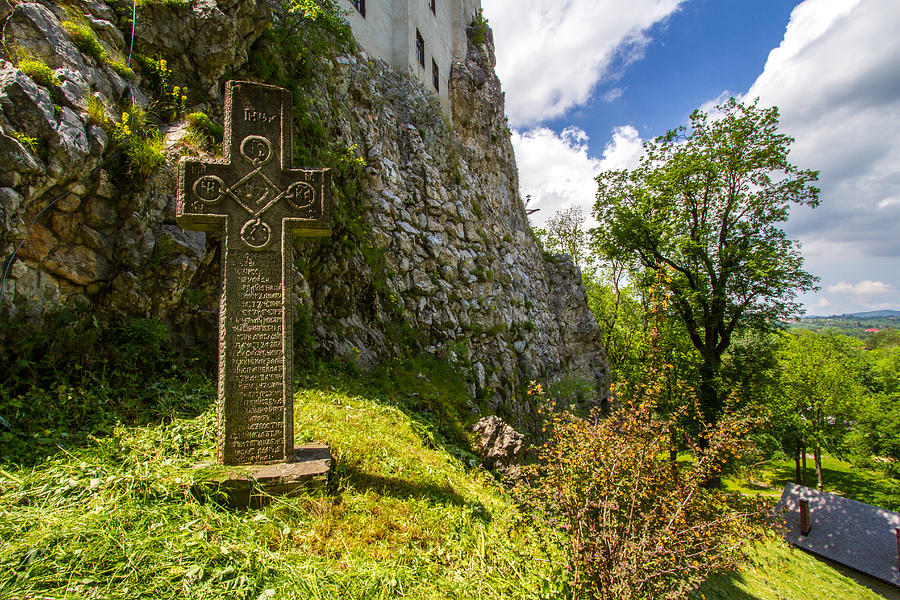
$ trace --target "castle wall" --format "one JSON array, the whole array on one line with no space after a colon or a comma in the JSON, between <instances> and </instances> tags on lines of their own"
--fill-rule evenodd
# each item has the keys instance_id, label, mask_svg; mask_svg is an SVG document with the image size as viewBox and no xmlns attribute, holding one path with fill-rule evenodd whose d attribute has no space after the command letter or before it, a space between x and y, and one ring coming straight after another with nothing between
<instances>
[{"instance_id":1,"label":"castle wall","mask_svg":"<svg viewBox=\"0 0 900 600\"><path fill-rule=\"evenodd\" d=\"M341 7L349 13L347 18L359 46L372 57L383 59L400 72L410 74L420 81L427 90L436 91L444 113L449 117L451 113L449 89L450 72L453 62L464 60L466 52L466 28L480 7L480 0L435 0L435 13L431 11L428 0L395 0L391 2L368 2L364 18L348 0L340 0ZM416 47L417 31L424 41L424 66L419 62ZM433 66L438 68L438 90L434 88Z\"/></svg>"}]
</instances>

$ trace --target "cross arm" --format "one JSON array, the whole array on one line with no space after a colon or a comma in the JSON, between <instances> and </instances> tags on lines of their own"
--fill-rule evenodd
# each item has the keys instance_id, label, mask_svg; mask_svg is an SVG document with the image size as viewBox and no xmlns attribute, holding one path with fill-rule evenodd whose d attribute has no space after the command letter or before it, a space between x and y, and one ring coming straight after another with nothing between
<instances>
[{"instance_id":1,"label":"cross arm","mask_svg":"<svg viewBox=\"0 0 900 600\"><path fill-rule=\"evenodd\" d=\"M176 219L179 225L186 229L205 231L215 233L223 230L227 213L223 207L227 194L228 165L221 161L205 161L191 157L182 157L178 167L178 182L176 208Z\"/></svg>"}]
</instances>

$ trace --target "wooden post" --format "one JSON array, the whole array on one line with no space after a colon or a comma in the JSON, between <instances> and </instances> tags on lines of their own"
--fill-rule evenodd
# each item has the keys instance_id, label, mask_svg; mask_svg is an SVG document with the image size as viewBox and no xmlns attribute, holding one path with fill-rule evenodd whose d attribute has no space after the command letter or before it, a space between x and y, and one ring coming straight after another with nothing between
<instances>
[{"instance_id":1,"label":"wooden post","mask_svg":"<svg viewBox=\"0 0 900 600\"><path fill-rule=\"evenodd\" d=\"M895 533L897 538L898 552L898 568L900 568L900 528L895 528Z\"/></svg>"},{"instance_id":2,"label":"wooden post","mask_svg":"<svg viewBox=\"0 0 900 600\"><path fill-rule=\"evenodd\" d=\"M801 534L805 536L808 535L811 528L809 508L809 499L799 499L800 513L800 526Z\"/></svg>"}]
</instances>

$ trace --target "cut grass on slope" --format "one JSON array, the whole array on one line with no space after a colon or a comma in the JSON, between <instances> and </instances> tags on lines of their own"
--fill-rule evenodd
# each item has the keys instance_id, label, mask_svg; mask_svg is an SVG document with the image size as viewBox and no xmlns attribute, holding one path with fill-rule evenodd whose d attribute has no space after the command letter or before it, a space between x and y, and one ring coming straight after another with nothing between
<instances>
[{"instance_id":1,"label":"cut grass on slope","mask_svg":"<svg viewBox=\"0 0 900 600\"><path fill-rule=\"evenodd\" d=\"M514 505L488 474L468 467L437 440L435 434L398 408L344 390L359 387L352 379L330 374L327 386L311 385L296 394L297 428L329 443L340 460L337 496L312 491L295 498L276 498L266 509L237 512L198 502L190 495L191 465L214 456L212 409L199 417L151 427L116 428L113 434L52 458L30 470L7 467L0 475L0 597L133 598L405 598L551 598L559 595L563 577L547 556L535 556L533 533L520 525Z\"/></svg>"},{"instance_id":2,"label":"cut grass on slope","mask_svg":"<svg viewBox=\"0 0 900 600\"><path fill-rule=\"evenodd\" d=\"M840 568L818 559L807 553L789 546L781 541L776 540L759 545L754 549L752 561L737 573L712 577L689 597L694 600L879 600L884 597L899 598L900 594L888 586L877 586L889 595L883 596L861 585Z\"/></svg>"},{"instance_id":3,"label":"cut grass on slope","mask_svg":"<svg viewBox=\"0 0 900 600\"><path fill-rule=\"evenodd\" d=\"M469 463L471 455L467 446L465 397L445 365L427 361L392 365L371 376L333 369L300 376L295 402L297 430L302 438L326 441L339 459L337 495L311 491L294 498L276 498L264 509L239 512L197 502L189 492L195 464L214 457L215 416L212 407L196 417L173 417L158 425L113 428L111 433L68 449L33 467L3 466L0 470L0 598L235 598L250 600L283 599L478 598L534 600L571 597L560 557L540 554L534 531L523 525L511 500L490 475ZM761 546L754 564L740 573L711 580L698 593L710 598L736 599L875 598L851 580L834 576L831 568L803 554L771 546ZM212 386L204 388L211 405Z\"/></svg>"}]
</instances>

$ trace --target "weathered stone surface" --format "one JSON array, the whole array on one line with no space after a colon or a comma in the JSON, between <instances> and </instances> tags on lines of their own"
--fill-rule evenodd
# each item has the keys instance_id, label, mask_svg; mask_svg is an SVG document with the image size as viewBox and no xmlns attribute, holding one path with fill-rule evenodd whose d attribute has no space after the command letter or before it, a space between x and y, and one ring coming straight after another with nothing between
<instances>
[{"instance_id":1,"label":"weathered stone surface","mask_svg":"<svg viewBox=\"0 0 900 600\"><path fill-rule=\"evenodd\" d=\"M496 415L481 418L474 426L473 431L477 437L476 442L477 448L483 459L483 463L486 468L504 471L522 463L525 453L525 436L515 430Z\"/></svg>"},{"instance_id":2,"label":"weathered stone surface","mask_svg":"<svg viewBox=\"0 0 900 600\"><path fill-rule=\"evenodd\" d=\"M220 161L203 161L184 157L180 162L177 213L179 225L189 229L211 231L226 229L222 247L224 265L219 327L218 461L227 465L278 463L291 460L293 451L293 311L287 290L293 290L293 279L291 235L320 236L329 234L330 177L327 169L292 169L292 105L290 95L284 88L231 80L226 87L226 110L225 157ZM183 237L166 231L172 252Z\"/></svg>"},{"instance_id":3,"label":"weathered stone surface","mask_svg":"<svg viewBox=\"0 0 900 600\"><path fill-rule=\"evenodd\" d=\"M19 251L19 256L36 261L43 261L58 244L58 240L51 231L39 223L34 223L29 234L25 239Z\"/></svg>"},{"instance_id":4,"label":"weathered stone surface","mask_svg":"<svg viewBox=\"0 0 900 600\"><path fill-rule=\"evenodd\" d=\"M36 138L44 143L56 133L57 123L51 98L47 90L36 84L22 72L5 61L0 61L0 105L4 116L9 122L18 124L20 132Z\"/></svg>"},{"instance_id":5,"label":"weathered stone surface","mask_svg":"<svg viewBox=\"0 0 900 600\"><path fill-rule=\"evenodd\" d=\"M41 165L33 155L18 140L4 133L0 133L0 185L7 186L11 189L21 185L28 177L42 173L43 169Z\"/></svg>"},{"instance_id":6,"label":"weathered stone surface","mask_svg":"<svg viewBox=\"0 0 900 600\"><path fill-rule=\"evenodd\" d=\"M14 39L19 46L41 59L52 68L73 68L77 71L82 71L86 66L85 58L78 50L70 38L62 28L59 18L48 8L37 2L25 2L15 6L12 14L6 22L3 29L4 39Z\"/></svg>"},{"instance_id":7,"label":"weathered stone surface","mask_svg":"<svg viewBox=\"0 0 900 600\"><path fill-rule=\"evenodd\" d=\"M20 215L20 210L23 204L24 200L20 194L14 189L10 187L0 187L0 230L9 234L22 230L24 227L24 222ZM0 156L1 161L3 156Z\"/></svg>"},{"instance_id":8,"label":"weathered stone surface","mask_svg":"<svg viewBox=\"0 0 900 600\"><path fill-rule=\"evenodd\" d=\"M180 70L196 80L198 85L204 89L221 85L219 79L227 70L231 71L245 63L249 46L260 36L271 19L267 2L254 0L196 0L187 5L175 6L160 2L144 4L141 8L140 17L145 25L136 32L142 48L157 49L180 63Z\"/></svg>"},{"instance_id":9,"label":"weathered stone surface","mask_svg":"<svg viewBox=\"0 0 900 600\"><path fill-rule=\"evenodd\" d=\"M57 248L42 262L49 272L79 285L85 285L96 282L102 282L107 280L110 274L109 263L106 258L94 251L84 246L76 246L70 245Z\"/></svg>"},{"instance_id":10,"label":"weathered stone surface","mask_svg":"<svg viewBox=\"0 0 900 600\"><path fill-rule=\"evenodd\" d=\"M50 227L59 240L68 244L74 243L79 229L80 224L78 220L65 212L52 211L48 220Z\"/></svg>"}]
</instances>

